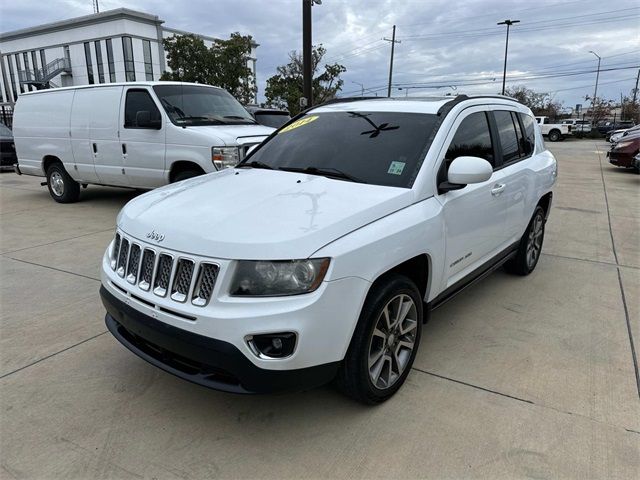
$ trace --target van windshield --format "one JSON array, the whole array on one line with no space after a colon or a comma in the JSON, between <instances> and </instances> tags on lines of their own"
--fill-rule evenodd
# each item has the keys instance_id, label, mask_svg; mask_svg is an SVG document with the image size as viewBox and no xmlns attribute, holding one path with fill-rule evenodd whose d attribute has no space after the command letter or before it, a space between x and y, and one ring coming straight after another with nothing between
<instances>
[{"instance_id":1,"label":"van windshield","mask_svg":"<svg viewBox=\"0 0 640 480\"><path fill-rule=\"evenodd\" d=\"M153 88L170 119L174 124L184 126L257 124L251 116L234 97L224 90L205 86L187 85L177 85L157 85Z\"/></svg>"},{"instance_id":2,"label":"van windshield","mask_svg":"<svg viewBox=\"0 0 640 480\"><path fill-rule=\"evenodd\" d=\"M428 114L393 112L353 112L343 111L320 113L312 112L287 125L238 165L238 168L264 168L320 175L337 179L378 185L410 188L425 156L429 140L436 123L436 115Z\"/></svg>"}]
</instances>

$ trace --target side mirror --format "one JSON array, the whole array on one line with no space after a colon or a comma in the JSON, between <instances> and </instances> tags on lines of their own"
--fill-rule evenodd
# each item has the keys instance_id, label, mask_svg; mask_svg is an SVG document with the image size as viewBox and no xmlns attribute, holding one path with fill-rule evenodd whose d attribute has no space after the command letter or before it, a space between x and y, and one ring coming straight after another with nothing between
<instances>
[{"instance_id":1,"label":"side mirror","mask_svg":"<svg viewBox=\"0 0 640 480\"><path fill-rule=\"evenodd\" d=\"M157 119L151 119L151 113L148 111L136 111L136 124L138 128L144 128L157 129L161 128L161 121Z\"/></svg>"},{"instance_id":2,"label":"side mirror","mask_svg":"<svg viewBox=\"0 0 640 480\"><path fill-rule=\"evenodd\" d=\"M484 182L490 179L493 173L493 167L489 162L479 157L465 156L461 156L453 160L448 169L447 180L444 184L439 185L439 190L443 192L460 189L469 184L475 184Z\"/></svg>"}]
</instances>

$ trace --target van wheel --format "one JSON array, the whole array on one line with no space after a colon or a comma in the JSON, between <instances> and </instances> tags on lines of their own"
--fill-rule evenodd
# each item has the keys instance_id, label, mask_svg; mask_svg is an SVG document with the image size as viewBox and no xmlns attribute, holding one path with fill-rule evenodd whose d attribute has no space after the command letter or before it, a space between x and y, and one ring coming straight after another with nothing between
<instances>
[{"instance_id":1,"label":"van wheel","mask_svg":"<svg viewBox=\"0 0 640 480\"><path fill-rule=\"evenodd\" d=\"M553 130L549 132L548 137L549 141L554 142L558 141L561 139L561 135L559 131L557 130Z\"/></svg>"},{"instance_id":2,"label":"van wheel","mask_svg":"<svg viewBox=\"0 0 640 480\"><path fill-rule=\"evenodd\" d=\"M545 226L544 211L541 206L537 206L533 216L525 232L520 241L516 256L510 260L505 264L505 268L508 272L524 276L530 274L535 268L540 257L543 243Z\"/></svg>"},{"instance_id":3,"label":"van wheel","mask_svg":"<svg viewBox=\"0 0 640 480\"><path fill-rule=\"evenodd\" d=\"M365 404L376 404L387 400L400 389L411 369L419 345L423 321L423 303L418 289L414 283L406 277L399 275L392 275L382 282L373 286L365 302L348 351L336 378L336 386L345 394Z\"/></svg>"},{"instance_id":4,"label":"van wheel","mask_svg":"<svg viewBox=\"0 0 640 480\"><path fill-rule=\"evenodd\" d=\"M55 163L47 169L47 185L51 196L56 202L63 203L73 203L78 201L80 193L80 185L72 179L70 175L66 171L61 163Z\"/></svg>"},{"instance_id":5,"label":"van wheel","mask_svg":"<svg viewBox=\"0 0 640 480\"><path fill-rule=\"evenodd\" d=\"M177 173L174 178L174 183L201 175L202 173L198 171L194 170L188 170Z\"/></svg>"}]
</instances>

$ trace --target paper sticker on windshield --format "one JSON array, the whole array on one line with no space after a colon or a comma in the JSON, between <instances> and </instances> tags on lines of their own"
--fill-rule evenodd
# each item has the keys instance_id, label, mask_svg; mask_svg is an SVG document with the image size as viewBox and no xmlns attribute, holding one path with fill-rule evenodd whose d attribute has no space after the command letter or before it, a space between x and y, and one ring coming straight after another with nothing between
<instances>
[{"instance_id":1,"label":"paper sticker on windshield","mask_svg":"<svg viewBox=\"0 0 640 480\"><path fill-rule=\"evenodd\" d=\"M401 175L405 166L406 162L392 161L390 165L388 170L388 174L399 175Z\"/></svg>"},{"instance_id":2,"label":"paper sticker on windshield","mask_svg":"<svg viewBox=\"0 0 640 480\"><path fill-rule=\"evenodd\" d=\"M279 133L284 133L300 127L308 124L316 120L319 117L316 115L314 116L310 116L302 118L294 122L280 130Z\"/></svg>"}]
</instances>

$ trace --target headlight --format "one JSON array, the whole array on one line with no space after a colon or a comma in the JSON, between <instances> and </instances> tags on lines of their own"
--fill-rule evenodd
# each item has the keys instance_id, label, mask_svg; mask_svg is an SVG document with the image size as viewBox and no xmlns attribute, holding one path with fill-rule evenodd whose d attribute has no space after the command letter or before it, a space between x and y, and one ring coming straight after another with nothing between
<instances>
[{"instance_id":1,"label":"headlight","mask_svg":"<svg viewBox=\"0 0 640 480\"><path fill-rule=\"evenodd\" d=\"M626 140L628 141L621 141L616 144L613 148L616 149L621 149L626 148L632 145L634 141L630 141Z\"/></svg>"},{"instance_id":2,"label":"headlight","mask_svg":"<svg viewBox=\"0 0 640 480\"><path fill-rule=\"evenodd\" d=\"M317 289L324 278L330 262L328 258L284 261L239 261L230 290L232 296L278 296L302 294L311 292Z\"/></svg>"},{"instance_id":3,"label":"headlight","mask_svg":"<svg viewBox=\"0 0 640 480\"><path fill-rule=\"evenodd\" d=\"M237 147L212 147L212 161L217 170L221 170L227 168L231 168L235 166L239 161L239 152Z\"/></svg>"}]
</instances>

